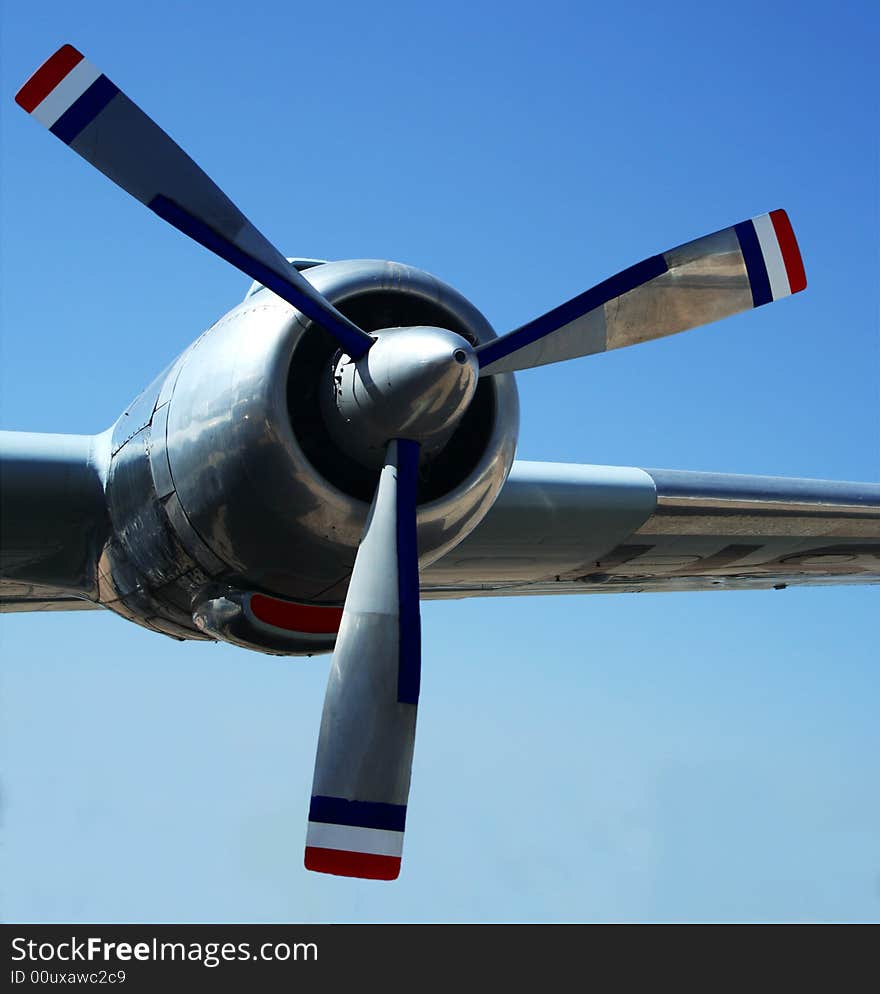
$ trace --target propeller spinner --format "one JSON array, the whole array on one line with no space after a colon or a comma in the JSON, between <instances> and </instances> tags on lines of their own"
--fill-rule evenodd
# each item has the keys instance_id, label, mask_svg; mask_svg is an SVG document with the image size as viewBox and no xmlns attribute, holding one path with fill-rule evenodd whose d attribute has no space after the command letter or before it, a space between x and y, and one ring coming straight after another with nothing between
<instances>
[{"instance_id":1,"label":"propeller spinner","mask_svg":"<svg viewBox=\"0 0 880 994\"><path fill-rule=\"evenodd\" d=\"M480 374L476 354L468 340L443 328L414 327L383 330L375 333L375 345L357 361L342 353L333 363L329 384L322 394L322 411L331 436L343 451L362 464L377 469L383 465L386 444L395 437L417 440L427 455L440 450L448 440L474 396Z\"/></svg>"},{"instance_id":2,"label":"propeller spinner","mask_svg":"<svg viewBox=\"0 0 880 994\"><path fill-rule=\"evenodd\" d=\"M321 404L331 437L350 457L381 472L353 569L327 688L316 759L305 859L309 869L350 876L393 879L400 869L420 682L420 635L417 530L417 486L419 459L443 448L473 398L478 377L556 362L643 342L705 324L800 291L807 285L796 241L785 211L767 213L645 260L515 330L474 350L466 340L444 328L389 328L371 336L351 322L303 278L175 142L73 47L66 44L44 63L18 93L15 100L62 141L164 220L270 289L334 336L339 348Z\"/></svg>"}]
</instances>

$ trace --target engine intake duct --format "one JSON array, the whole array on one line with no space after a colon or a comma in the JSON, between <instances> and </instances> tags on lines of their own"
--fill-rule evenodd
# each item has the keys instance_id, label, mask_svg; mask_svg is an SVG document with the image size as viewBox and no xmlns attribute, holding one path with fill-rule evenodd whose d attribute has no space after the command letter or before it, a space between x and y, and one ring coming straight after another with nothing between
<instances>
[{"instance_id":1,"label":"engine intake duct","mask_svg":"<svg viewBox=\"0 0 880 994\"><path fill-rule=\"evenodd\" d=\"M294 432L305 455L319 472L343 492L368 504L376 487L377 470L352 457L334 438L325 411L334 387L332 376L340 351L335 341L317 325L311 324L298 343L292 359L287 388L288 407ZM478 467L490 444L497 417L497 392L493 379L479 381L473 400L450 438L439 449L425 451L420 464L418 498L420 504L436 500L460 486ZM449 305L428 298L422 293L401 286L393 290L364 289L335 304L340 311L370 333L385 328L428 326L445 328L461 336L475 346L487 339Z\"/></svg>"}]
</instances>

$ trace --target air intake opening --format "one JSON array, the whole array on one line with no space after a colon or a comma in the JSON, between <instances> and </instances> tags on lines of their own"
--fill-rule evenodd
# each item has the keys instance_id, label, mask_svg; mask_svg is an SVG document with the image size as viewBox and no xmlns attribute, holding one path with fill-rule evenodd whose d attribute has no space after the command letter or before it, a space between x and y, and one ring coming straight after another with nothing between
<instances>
[{"instance_id":1,"label":"air intake opening","mask_svg":"<svg viewBox=\"0 0 880 994\"><path fill-rule=\"evenodd\" d=\"M302 451L318 473L346 494L368 503L372 500L377 482L376 475L340 451L331 439L322 417L319 391L338 350L337 344L323 329L312 323L303 334L292 355L287 384L287 401L292 427ZM487 447L495 424L496 404L495 388L491 377L479 381L474 399L451 438L442 451L420 467L418 503L426 503L440 498L462 483L477 467ZM367 332L392 327L427 326L446 328L477 344L470 330L442 306L413 294L398 290L361 293L334 304L343 314Z\"/></svg>"}]
</instances>

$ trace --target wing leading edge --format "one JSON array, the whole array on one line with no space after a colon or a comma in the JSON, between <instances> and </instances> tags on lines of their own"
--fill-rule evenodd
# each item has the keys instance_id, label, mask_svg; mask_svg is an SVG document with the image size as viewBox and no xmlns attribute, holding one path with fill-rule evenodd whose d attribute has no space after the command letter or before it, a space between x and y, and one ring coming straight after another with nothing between
<instances>
[{"instance_id":1,"label":"wing leading edge","mask_svg":"<svg viewBox=\"0 0 880 994\"><path fill-rule=\"evenodd\" d=\"M880 484L839 482L664 470L517 462L496 504L481 525L452 552L422 573L423 599L508 595L779 588L791 585L865 584L880 582Z\"/></svg>"}]
</instances>

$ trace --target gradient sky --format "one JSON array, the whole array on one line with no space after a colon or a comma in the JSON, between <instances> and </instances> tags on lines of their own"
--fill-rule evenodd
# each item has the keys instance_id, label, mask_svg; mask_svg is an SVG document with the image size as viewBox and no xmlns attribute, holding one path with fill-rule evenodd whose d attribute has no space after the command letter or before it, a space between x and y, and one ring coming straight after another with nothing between
<instances>
[{"instance_id":1,"label":"gradient sky","mask_svg":"<svg viewBox=\"0 0 880 994\"><path fill-rule=\"evenodd\" d=\"M786 207L801 243L809 284L805 294L672 339L520 374L520 458L880 481L878 282L878 11L875 3L612 4L417 3L61 3L7 5L2 16L2 334L0 426L10 429L90 433L106 428L158 370L246 292L249 280L166 227L26 117L11 101L22 81L61 43L73 42L174 136L280 248L295 256L392 258L425 268L458 287L504 332L642 258L761 212ZM4 802L0 917L12 922L289 921L877 921L880 917L880 749L876 587L756 592L471 600L423 606L423 686L403 874L393 885L309 875L300 865L314 753L329 657L284 660L217 645L177 644L104 612L2 617L2 789Z\"/></svg>"}]
</instances>

